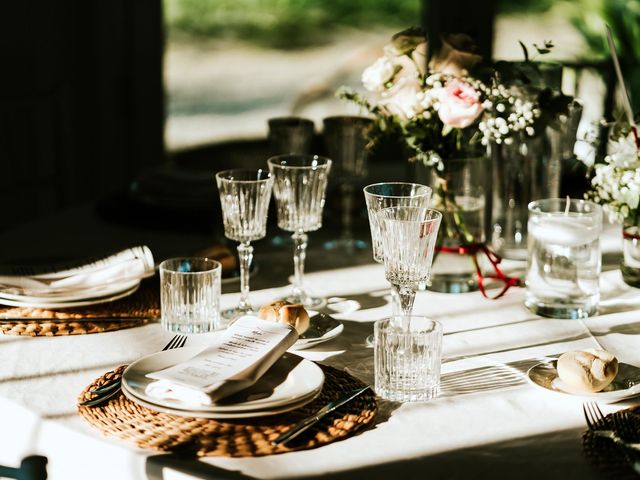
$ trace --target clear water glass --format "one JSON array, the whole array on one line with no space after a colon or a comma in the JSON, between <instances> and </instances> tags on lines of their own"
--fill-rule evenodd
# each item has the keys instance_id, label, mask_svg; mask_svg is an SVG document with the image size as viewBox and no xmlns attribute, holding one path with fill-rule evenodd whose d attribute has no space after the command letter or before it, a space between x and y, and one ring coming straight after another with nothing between
<instances>
[{"instance_id":1,"label":"clear water glass","mask_svg":"<svg viewBox=\"0 0 640 480\"><path fill-rule=\"evenodd\" d=\"M374 322L374 354L375 388L376 393L383 398L394 401L407 402L427 401L437 397L439 393L442 347L442 326L438 322L423 316L395 316Z\"/></svg>"},{"instance_id":2,"label":"clear water glass","mask_svg":"<svg viewBox=\"0 0 640 480\"><path fill-rule=\"evenodd\" d=\"M232 319L247 314L254 313L249 297L250 288L249 284L250 266L253 259L253 248L249 243L265 237L269 205L273 184L273 178L269 171L261 169L236 169L223 171L216 174L216 180L220 196L225 236L230 239L239 242L238 253L240 268L240 282L241 298L237 307L223 312L223 318Z\"/></svg>"},{"instance_id":3,"label":"clear water glass","mask_svg":"<svg viewBox=\"0 0 640 480\"><path fill-rule=\"evenodd\" d=\"M291 154L272 157L268 161L269 168L274 177L274 185L273 189L277 207L278 225L283 230L292 232L294 259L294 282L292 294L286 299L293 303L300 303L310 308L318 308L327 302L323 299L311 297L306 293L303 285L304 265L308 240L307 232L318 230L322 225L322 216L329 173L331 168L331 159L314 155L301 155Z\"/></svg>"},{"instance_id":4,"label":"clear water glass","mask_svg":"<svg viewBox=\"0 0 640 480\"><path fill-rule=\"evenodd\" d=\"M556 318L585 318L597 312L600 296L598 283L601 270L601 254L599 238L602 231L602 207L592 202L579 199L545 199L529 203L528 238L528 259L526 279L526 306L536 314Z\"/></svg>"},{"instance_id":5,"label":"clear water glass","mask_svg":"<svg viewBox=\"0 0 640 480\"><path fill-rule=\"evenodd\" d=\"M430 206L432 191L430 187L421 184L400 182L387 182L368 185L363 190L367 207L372 241L373 254L374 262L383 263L383 251L382 238L377 213L381 209L390 207L407 206L425 208Z\"/></svg>"},{"instance_id":6,"label":"clear water glass","mask_svg":"<svg viewBox=\"0 0 640 480\"><path fill-rule=\"evenodd\" d=\"M442 219L442 214L436 210L425 208L406 206L384 208L377 213L383 244L383 254L386 279L392 284L392 293L398 303L402 315L411 315L416 292L425 289L430 281L435 245L439 227Z\"/></svg>"},{"instance_id":7,"label":"clear water glass","mask_svg":"<svg viewBox=\"0 0 640 480\"><path fill-rule=\"evenodd\" d=\"M325 243L325 248L331 250L341 250L347 252L352 252L357 249L367 248L367 242L354 237L352 229L353 217L352 219L354 194L357 183L366 176L369 152L366 146L369 142L368 133L373 124L373 119L359 116L333 116L323 119L323 135L325 150L328 156L334 163L334 171L339 183L341 206L341 231L340 238Z\"/></svg>"},{"instance_id":8,"label":"clear water glass","mask_svg":"<svg viewBox=\"0 0 640 480\"><path fill-rule=\"evenodd\" d=\"M190 333L203 333L222 328L219 312L219 307L221 287L221 264L216 261L200 257L185 257L165 260L159 265L161 290L161 323L164 329L171 332Z\"/></svg>"}]
</instances>

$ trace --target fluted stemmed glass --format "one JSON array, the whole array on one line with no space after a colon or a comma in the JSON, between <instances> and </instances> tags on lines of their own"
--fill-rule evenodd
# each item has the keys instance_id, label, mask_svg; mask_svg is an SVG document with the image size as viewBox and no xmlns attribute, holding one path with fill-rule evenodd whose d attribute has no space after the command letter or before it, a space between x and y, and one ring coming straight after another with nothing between
<instances>
[{"instance_id":1,"label":"fluted stemmed glass","mask_svg":"<svg viewBox=\"0 0 640 480\"><path fill-rule=\"evenodd\" d=\"M384 182L368 185L363 190L368 212L372 240L373 254L374 260L379 263L383 263L383 240L380 228L380 224L377 213L384 208L395 207L410 207L429 208L432 194L432 188L421 184L405 182ZM401 315L400 305L396 302L397 298L392 295L392 315Z\"/></svg>"},{"instance_id":2,"label":"fluted stemmed glass","mask_svg":"<svg viewBox=\"0 0 640 480\"><path fill-rule=\"evenodd\" d=\"M274 177L274 194L276 201L279 228L292 232L294 265L294 278L292 294L286 299L293 303L300 303L309 308L318 308L326 303L325 299L312 297L306 293L303 285L304 265L308 240L307 232L318 230L322 225L322 215L329 172L331 168L331 159L314 155L306 155L290 154L272 157L268 161L269 169Z\"/></svg>"},{"instance_id":3,"label":"fluted stemmed glass","mask_svg":"<svg viewBox=\"0 0 640 480\"><path fill-rule=\"evenodd\" d=\"M383 254L386 278L392 286L392 294L400 308L401 315L408 316L412 314L416 291L425 289L430 282L431 272L436 239L442 216L440 212L432 209L408 206L400 206L381 209L377 214L383 246Z\"/></svg>"},{"instance_id":4,"label":"fluted stemmed glass","mask_svg":"<svg viewBox=\"0 0 640 480\"><path fill-rule=\"evenodd\" d=\"M233 169L219 172L215 175L221 202L225 237L240 243L237 247L240 267L240 285L241 297L238 306L232 309L222 312L223 318L232 319L247 314L254 313L249 297L249 271L253 256L253 248L249 243L265 237L268 210L273 184L273 177L269 171L262 169Z\"/></svg>"}]
</instances>

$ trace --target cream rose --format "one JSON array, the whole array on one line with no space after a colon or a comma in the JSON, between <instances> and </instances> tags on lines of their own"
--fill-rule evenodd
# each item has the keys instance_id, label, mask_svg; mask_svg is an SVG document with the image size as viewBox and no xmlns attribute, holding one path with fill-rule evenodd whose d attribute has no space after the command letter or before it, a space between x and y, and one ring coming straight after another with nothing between
<instances>
[{"instance_id":1,"label":"cream rose","mask_svg":"<svg viewBox=\"0 0 640 480\"><path fill-rule=\"evenodd\" d=\"M480 94L471 86L457 79L453 79L447 83L445 87L438 89L434 94L439 103L438 111L439 119L446 125L455 128L466 128L476 120L483 110L480 100Z\"/></svg>"},{"instance_id":2,"label":"cream rose","mask_svg":"<svg viewBox=\"0 0 640 480\"><path fill-rule=\"evenodd\" d=\"M471 38L463 34L450 34L441 37L441 46L440 50L431 61L430 66L430 70L437 72L458 76L471 69L482 60L481 56L474 53L475 47Z\"/></svg>"},{"instance_id":3,"label":"cream rose","mask_svg":"<svg viewBox=\"0 0 640 480\"><path fill-rule=\"evenodd\" d=\"M392 62L386 57L380 57L370 66L363 71L361 79L363 84L366 89L372 92L380 92L384 90L387 82L391 80L395 72L395 68Z\"/></svg>"},{"instance_id":4,"label":"cream rose","mask_svg":"<svg viewBox=\"0 0 640 480\"><path fill-rule=\"evenodd\" d=\"M411 59L404 55L395 59L395 63L397 72L393 79L393 86L382 93L378 103L390 113L404 120L412 118L423 109L420 104L420 96L422 93L420 78L420 72L417 67Z\"/></svg>"}]
</instances>

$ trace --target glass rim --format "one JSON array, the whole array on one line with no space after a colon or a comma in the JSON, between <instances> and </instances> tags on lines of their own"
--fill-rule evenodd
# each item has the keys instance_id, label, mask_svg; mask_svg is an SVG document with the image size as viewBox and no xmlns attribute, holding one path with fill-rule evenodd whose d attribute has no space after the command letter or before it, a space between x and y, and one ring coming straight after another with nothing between
<instances>
[{"instance_id":1,"label":"glass rim","mask_svg":"<svg viewBox=\"0 0 640 480\"><path fill-rule=\"evenodd\" d=\"M378 198L407 198L422 197L433 194L433 189L426 185L417 183L409 182L380 182L368 185L363 188L363 194ZM421 194L407 195L384 195L376 193L373 193L367 190L372 187L382 186L383 185L401 185L419 187L426 189L425 193Z\"/></svg>"},{"instance_id":2,"label":"glass rim","mask_svg":"<svg viewBox=\"0 0 640 480\"><path fill-rule=\"evenodd\" d=\"M429 316L416 314L409 315L392 315L375 321L373 326L379 329L391 324L397 320L409 319L410 321L414 319L431 323L431 328L420 332L412 332L410 331L406 332L407 335L425 333L425 334L442 332L443 328L442 323Z\"/></svg>"},{"instance_id":3,"label":"glass rim","mask_svg":"<svg viewBox=\"0 0 640 480\"><path fill-rule=\"evenodd\" d=\"M559 198L548 198L531 201L527 206L529 212L542 215L556 215L565 211L567 202L567 198L557 197ZM576 198L569 198L569 203L571 206L576 205L588 205L594 209L588 212L573 211L569 210L569 214L575 214L587 216L598 215L602 215L603 210L601 205L591 200ZM552 211L546 211L542 210L543 206L549 206L556 204L560 207L556 210ZM564 208L560 208L563 206L564 204Z\"/></svg>"},{"instance_id":4,"label":"glass rim","mask_svg":"<svg viewBox=\"0 0 640 480\"><path fill-rule=\"evenodd\" d=\"M285 153L287 154L281 154L270 157L267 161L268 166L282 170L287 169L298 169L305 170L312 169L329 168L333 161L327 157L311 154ZM293 165L281 164L282 160L286 160L288 158L292 158L323 162L315 165Z\"/></svg>"},{"instance_id":5,"label":"glass rim","mask_svg":"<svg viewBox=\"0 0 640 480\"><path fill-rule=\"evenodd\" d=\"M278 124L295 126L310 125L315 127L314 121L310 119L305 117L291 116L281 116L279 117L273 117L268 119L267 123L270 127L273 125L280 125Z\"/></svg>"},{"instance_id":6,"label":"glass rim","mask_svg":"<svg viewBox=\"0 0 640 480\"><path fill-rule=\"evenodd\" d=\"M432 208L427 207L409 206L393 206L389 207L380 208L376 213L379 218L384 221L404 222L421 223L427 223L436 221L442 219L443 215L439 210ZM429 218L422 220L410 220L390 218L385 218L382 213L386 211L401 209L399 208L416 210L416 209L425 211L429 214Z\"/></svg>"},{"instance_id":7,"label":"glass rim","mask_svg":"<svg viewBox=\"0 0 640 480\"><path fill-rule=\"evenodd\" d=\"M324 126L328 123L334 122L339 123L360 124L364 124L368 125L373 124L374 120L372 117L361 116L353 115L334 115L332 116L324 117L322 121Z\"/></svg>"},{"instance_id":8,"label":"glass rim","mask_svg":"<svg viewBox=\"0 0 640 480\"><path fill-rule=\"evenodd\" d=\"M215 174L215 178L218 180L229 183L265 183L272 179L273 177L272 173L267 169L259 168L254 169L248 168L240 168L238 169L229 169L218 172ZM260 176L264 174L267 176L264 178L257 178L252 180L248 179L247 180L241 179L228 178L233 171L237 174L256 174Z\"/></svg>"},{"instance_id":9,"label":"glass rim","mask_svg":"<svg viewBox=\"0 0 640 480\"><path fill-rule=\"evenodd\" d=\"M222 269L222 265L219 261L206 257L173 257L162 261L159 265L159 271L175 274L186 275L196 275L209 274ZM166 266L171 262L176 262L191 261L195 260L209 264L209 268L205 270L201 270L193 272L187 272L169 268Z\"/></svg>"}]
</instances>

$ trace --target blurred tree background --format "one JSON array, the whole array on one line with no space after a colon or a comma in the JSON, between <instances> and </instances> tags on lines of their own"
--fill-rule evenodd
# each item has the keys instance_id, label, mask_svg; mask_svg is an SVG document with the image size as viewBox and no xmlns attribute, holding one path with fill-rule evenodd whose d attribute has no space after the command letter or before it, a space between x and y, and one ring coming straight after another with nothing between
<instances>
[{"instance_id":1,"label":"blurred tree background","mask_svg":"<svg viewBox=\"0 0 640 480\"><path fill-rule=\"evenodd\" d=\"M341 84L358 85L361 69L375 57L393 32L421 23L422 3L432 0L163 0L167 37L165 79L168 101L167 141L171 149L217 139L242 135L261 135L267 117L295 113L318 118L334 112L330 104L333 90ZM497 13L493 56L500 59L518 60L523 57L517 40L530 43L551 40L556 44L551 59L563 62L602 64L610 58L604 25L609 24L613 32L635 111L640 113L640 0L495 0ZM324 96L315 103L322 106L296 112L297 98L307 98L319 90ZM255 80L260 78L260 88L255 88Z\"/></svg>"}]
</instances>

